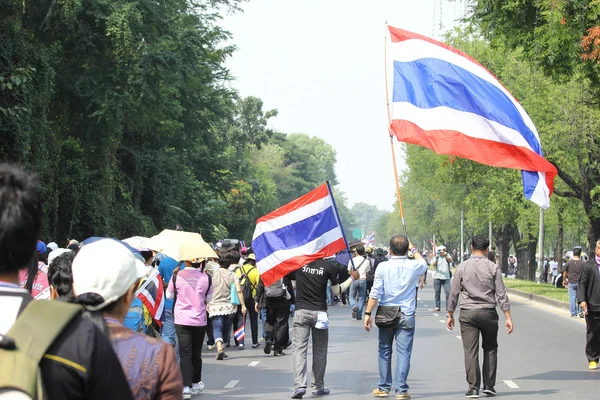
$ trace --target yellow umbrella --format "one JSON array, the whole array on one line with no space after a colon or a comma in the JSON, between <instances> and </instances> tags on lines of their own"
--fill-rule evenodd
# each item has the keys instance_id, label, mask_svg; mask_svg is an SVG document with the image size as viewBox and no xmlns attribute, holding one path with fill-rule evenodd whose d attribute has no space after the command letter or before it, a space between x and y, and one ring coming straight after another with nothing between
<instances>
[{"instance_id":1,"label":"yellow umbrella","mask_svg":"<svg viewBox=\"0 0 600 400\"><path fill-rule=\"evenodd\" d=\"M218 258L218 256L208 243L203 240L200 234L192 232L178 231L165 229L159 234L151 238L146 244L151 249L164 254L178 261L191 261L200 258Z\"/></svg>"}]
</instances>

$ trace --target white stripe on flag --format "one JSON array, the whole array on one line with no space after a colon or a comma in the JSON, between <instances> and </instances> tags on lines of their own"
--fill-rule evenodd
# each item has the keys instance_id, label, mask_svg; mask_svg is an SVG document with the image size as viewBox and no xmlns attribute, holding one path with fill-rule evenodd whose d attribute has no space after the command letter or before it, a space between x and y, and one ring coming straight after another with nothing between
<instances>
[{"instance_id":1,"label":"white stripe on flag","mask_svg":"<svg viewBox=\"0 0 600 400\"><path fill-rule=\"evenodd\" d=\"M460 132L469 137L488 140L523 147L533 151L531 147L520 133L506 126L494 121L489 120L477 114L453 109L446 107L437 107L430 109L422 109L408 102L394 102L392 105L392 120L405 120L413 123L425 130L451 130Z\"/></svg>"},{"instance_id":2,"label":"white stripe on flag","mask_svg":"<svg viewBox=\"0 0 600 400\"><path fill-rule=\"evenodd\" d=\"M155 300L149 292L145 289L142 292L142 293L147 300L151 303L153 307L156 307Z\"/></svg>"},{"instance_id":3,"label":"white stripe on flag","mask_svg":"<svg viewBox=\"0 0 600 400\"><path fill-rule=\"evenodd\" d=\"M432 43L423 40L415 39L410 39L400 42L392 42L389 48L389 53L388 60L403 62L408 62L426 58L436 58L453 64L492 84L501 90L511 101L515 106L521 115L525 123L532 131L539 142L539 136L532 120L523 108L497 79L484 68L466 58Z\"/></svg>"},{"instance_id":4,"label":"white stripe on flag","mask_svg":"<svg viewBox=\"0 0 600 400\"><path fill-rule=\"evenodd\" d=\"M306 205L298 209L275 218L258 224L255 229L253 239L265 232L273 231L292 224L306 219L327 209L333 205L332 200L330 195Z\"/></svg>"},{"instance_id":5,"label":"white stripe on flag","mask_svg":"<svg viewBox=\"0 0 600 400\"><path fill-rule=\"evenodd\" d=\"M548 209L550 206L550 192L546 182L545 172L538 172L539 179L535 189L530 199L530 200L538 205L544 209Z\"/></svg>"},{"instance_id":6,"label":"white stripe on flag","mask_svg":"<svg viewBox=\"0 0 600 400\"><path fill-rule=\"evenodd\" d=\"M257 262L257 265L260 273L262 274L279 264L289 259L297 256L315 254L328 245L343 237L341 229L340 230L339 226L325 233L318 238L304 245L295 248L277 251L262 260Z\"/></svg>"}]
</instances>

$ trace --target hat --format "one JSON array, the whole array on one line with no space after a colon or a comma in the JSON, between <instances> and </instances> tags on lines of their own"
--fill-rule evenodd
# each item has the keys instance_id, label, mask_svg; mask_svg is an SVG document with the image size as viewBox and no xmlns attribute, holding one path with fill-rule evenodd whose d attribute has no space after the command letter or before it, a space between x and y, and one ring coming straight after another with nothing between
<instances>
[{"instance_id":1,"label":"hat","mask_svg":"<svg viewBox=\"0 0 600 400\"><path fill-rule=\"evenodd\" d=\"M366 250L366 252L370 254L371 253L373 253L373 247L367 247Z\"/></svg>"},{"instance_id":2,"label":"hat","mask_svg":"<svg viewBox=\"0 0 600 400\"><path fill-rule=\"evenodd\" d=\"M70 241L69 239L68 246L75 244L76 245L80 245L79 241L75 240L76 239L71 239Z\"/></svg>"},{"instance_id":3,"label":"hat","mask_svg":"<svg viewBox=\"0 0 600 400\"><path fill-rule=\"evenodd\" d=\"M256 258L256 257L254 253L252 253L248 255L247 258L249 260L254 260L255 262Z\"/></svg>"},{"instance_id":4,"label":"hat","mask_svg":"<svg viewBox=\"0 0 600 400\"><path fill-rule=\"evenodd\" d=\"M72 266L74 291L77 296L87 293L94 293L99 295L105 300L101 305L87 308L93 311L101 309L123 296L135 282L146 275L147 269L143 262L136 259L131 251L121 243L112 239L102 239L83 246L75 258Z\"/></svg>"},{"instance_id":5,"label":"hat","mask_svg":"<svg viewBox=\"0 0 600 400\"><path fill-rule=\"evenodd\" d=\"M439 251L446 251L446 247L442 245L440 246L438 246L437 249Z\"/></svg>"},{"instance_id":6,"label":"hat","mask_svg":"<svg viewBox=\"0 0 600 400\"><path fill-rule=\"evenodd\" d=\"M45 243L40 240L38 240L37 243L37 253L39 254L43 254L46 252L47 248L45 244Z\"/></svg>"},{"instance_id":7,"label":"hat","mask_svg":"<svg viewBox=\"0 0 600 400\"><path fill-rule=\"evenodd\" d=\"M73 250L68 249L64 249L60 248L62 249L57 249L50 252L48 256L48 266L50 266L55 259L59 256L63 255L63 254L71 252Z\"/></svg>"},{"instance_id":8,"label":"hat","mask_svg":"<svg viewBox=\"0 0 600 400\"><path fill-rule=\"evenodd\" d=\"M57 244L58 243L52 242L51 242L47 244L47 248L51 249L51 251L57 250L59 248Z\"/></svg>"}]
</instances>

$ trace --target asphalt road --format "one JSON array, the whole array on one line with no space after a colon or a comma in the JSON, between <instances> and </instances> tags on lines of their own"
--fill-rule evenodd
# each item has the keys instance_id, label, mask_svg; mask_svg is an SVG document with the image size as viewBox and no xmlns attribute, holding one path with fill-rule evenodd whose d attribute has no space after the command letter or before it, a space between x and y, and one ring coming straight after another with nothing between
<instances>
[{"instance_id":1,"label":"asphalt road","mask_svg":"<svg viewBox=\"0 0 600 400\"><path fill-rule=\"evenodd\" d=\"M518 399L539 399L600 400L600 370L589 372L584 352L585 338L585 323L581 320L571 320L566 314L527 303L512 300L512 308L515 331L509 336L502 325L499 335L499 362L496 389L499 397ZM432 280L419 293L415 339L409 378L410 393L414 399L463 398L467 387L464 370L462 347L458 322L453 333L445 328L445 312L433 313L434 299ZM290 347L283 357L266 356L262 348L252 349L248 347L244 350L228 349L229 358L224 361L215 361L216 351L203 351L203 380L207 389L195 399L288 399L292 393L293 381ZM327 371L325 381L331 392L327 399L372 399L371 391L376 387L378 379L377 358L377 328L367 334L360 321L351 320L349 307L333 306L330 310L330 333ZM309 391L305 399L314 398ZM309 371L312 355L309 350ZM504 318L501 314L500 320L503 325Z\"/></svg>"}]
</instances>

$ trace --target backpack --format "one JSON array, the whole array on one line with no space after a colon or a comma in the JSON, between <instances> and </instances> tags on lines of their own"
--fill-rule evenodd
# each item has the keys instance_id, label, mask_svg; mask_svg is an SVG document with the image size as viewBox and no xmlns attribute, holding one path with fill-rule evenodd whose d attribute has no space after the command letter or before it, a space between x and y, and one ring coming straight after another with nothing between
<instances>
[{"instance_id":1,"label":"backpack","mask_svg":"<svg viewBox=\"0 0 600 400\"><path fill-rule=\"evenodd\" d=\"M240 284L244 299L247 304L253 297L252 293L257 288L252 283L249 277L249 272L256 268L255 266L251 266L251 268L245 273L243 266L235 268L240 271Z\"/></svg>"},{"instance_id":2,"label":"backpack","mask_svg":"<svg viewBox=\"0 0 600 400\"><path fill-rule=\"evenodd\" d=\"M129 308L126 316L124 322L124 326L136 332L141 332L146 333L146 325L144 319L144 312L142 300L135 296Z\"/></svg>"},{"instance_id":3,"label":"backpack","mask_svg":"<svg viewBox=\"0 0 600 400\"><path fill-rule=\"evenodd\" d=\"M16 398L18 393L26 396L23 398L40 399L44 398L42 381L40 372L39 364L49 347L74 318L82 312L82 307L60 301L34 300L27 306L7 333L2 339L0 347L0 391L4 397L7 393L10 399L12 393Z\"/></svg>"},{"instance_id":4,"label":"backpack","mask_svg":"<svg viewBox=\"0 0 600 400\"><path fill-rule=\"evenodd\" d=\"M269 286L265 288L265 296L270 299L272 299L285 298L286 288L283 281L283 277Z\"/></svg>"}]
</instances>

